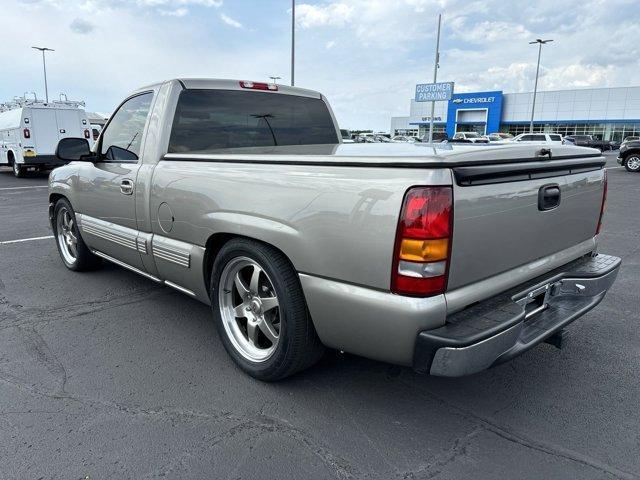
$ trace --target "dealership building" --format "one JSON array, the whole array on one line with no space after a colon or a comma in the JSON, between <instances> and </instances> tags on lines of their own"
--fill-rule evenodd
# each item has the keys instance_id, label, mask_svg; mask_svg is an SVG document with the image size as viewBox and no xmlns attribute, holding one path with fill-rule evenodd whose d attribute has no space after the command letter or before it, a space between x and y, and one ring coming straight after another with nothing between
<instances>
[{"instance_id":1,"label":"dealership building","mask_svg":"<svg viewBox=\"0 0 640 480\"><path fill-rule=\"evenodd\" d=\"M550 91L538 91L536 98L534 121L534 131L555 132L563 135L590 134L600 139L621 141L625 136L640 135L640 86L636 87L596 88ZM500 91L479 92L454 94L449 101L435 102L434 131L445 132L451 137L456 131L475 131L482 134L498 132L508 132L514 135L529 131L533 93L504 93ZM421 136L428 132L431 110L431 102L418 102L411 100L409 117L391 117L391 133Z\"/></svg>"}]
</instances>

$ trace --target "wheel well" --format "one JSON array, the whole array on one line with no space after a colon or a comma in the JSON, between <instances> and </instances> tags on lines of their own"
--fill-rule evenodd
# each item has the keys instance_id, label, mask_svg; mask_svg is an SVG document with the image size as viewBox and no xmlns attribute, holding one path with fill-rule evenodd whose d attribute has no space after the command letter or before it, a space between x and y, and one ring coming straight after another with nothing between
<instances>
[{"instance_id":1,"label":"wheel well","mask_svg":"<svg viewBox=\"0 0 640 480\"><path fill-rule=\"evenodd\" d=\"M205 252L203 264L203 274L207 293L210 291L210 283L213 264L219 252L226 243L232 239L237 238L243 238L262 243L278 250L289 262L295 271L295 267L287 255L277 247L262 240L247 236L227 233L216 233L209 237L205 245Z\"/></svg>"},{"instance_id":2,"label":"wheel well","mask_svg":"<svg viewBox=\"0 0 640 480\"><path fill-rule=\"evenodd\" d=\"M49 202L53 204L57 203L57 201L63 198L67 198L63 195L54 193L49 196Z\"/></svg>"},{"instance_id":3,"label":"wheel well","mask_svg":"<svg viewBox=\"0 0 640 480\"><path fill-rule=\"evenodd\" d=\"M7 154L8 161L9 165L13 165L14 160L15 162L15 157L13 151L11 150L9 150Z\"/></svg>"}]
</instances>

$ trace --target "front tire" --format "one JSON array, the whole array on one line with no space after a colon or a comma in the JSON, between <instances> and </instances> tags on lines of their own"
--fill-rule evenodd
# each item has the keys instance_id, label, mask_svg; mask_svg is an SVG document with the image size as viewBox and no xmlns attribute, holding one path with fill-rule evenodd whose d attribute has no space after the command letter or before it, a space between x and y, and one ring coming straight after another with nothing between
<instances>
[{"instance_id":1,"label":"front tire","mask_svg":"<svg viewBox=\"0 0 640 480\"><path fill-rule=\"evenodd\" d=\"M636 172L640 171L640 155L634 154L632 154L625 159L624 163L625 169L629 172Z\"/></svg>"},{"instance_id":2,"label":"front tire","mask_svg":"<svg viewBox=\"0 0 640 480\"><path fill-rule=\"evenodd\" d=\"M236 238L224 245L215 260L212 271L210 295L215 322L224 346L230 356L241 369L253 377L265 381L277 381L311 366L322 356L323 347L316 333L308 311L297 273L284 255L273 247L248 239Z\"/></svg>"},{"instance_id":3,"label":"front tire","mask_svg":"<svg viewBox=\"0 0 640 480\"><path fill-rule=\"evenodd\" d=\"M65 266L69 269L75 271L82 271L92 269L101 264L100 259L91 252L84 242L81 236L78 228L74 210L65 198L58 200L54 208L53 228L55 241L61 258Z\"/></svg>"}]
</instances>

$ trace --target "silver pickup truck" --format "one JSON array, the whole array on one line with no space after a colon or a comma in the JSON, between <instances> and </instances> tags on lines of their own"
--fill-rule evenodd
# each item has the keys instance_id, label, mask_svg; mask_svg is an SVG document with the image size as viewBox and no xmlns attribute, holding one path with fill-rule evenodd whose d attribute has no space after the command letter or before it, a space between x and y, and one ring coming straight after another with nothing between
<instances>
[{"instance_id":1,"label":"silver pickup truck","mask_svg":"<svg viewBox=\"0 0 640 480\"><path fill-rule=\"evenodd\" d=\"M621 259L596 252L606 195L606 173L601 153L589 148L512 145L341 144L339 129L326 99L317 92L271 84L225 80L172 80L139 89L118 106L91 152L86 139L64 139L58 145L57 156L72 163L52 171L50 178L50 217L61 259L70 270L89 270L105 259L210 305L222 342L233 360L247 373L262 380L278 380L312 365L328 347L442 376L464 376L499 364L544 341L560 346L567 325L597 305L615 280Z\"/></svg>"}]
</instances>

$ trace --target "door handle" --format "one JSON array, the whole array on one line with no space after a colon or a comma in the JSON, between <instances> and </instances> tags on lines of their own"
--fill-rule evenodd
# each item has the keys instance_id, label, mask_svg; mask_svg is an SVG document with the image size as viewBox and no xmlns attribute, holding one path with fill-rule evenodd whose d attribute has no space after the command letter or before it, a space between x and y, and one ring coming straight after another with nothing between
<instances>
[{"instance_id":1,"label":"door handle","mask_svg":"<svg viewBox=\"0 0 640 480\"><path fill-rule=\"evenodd\" d=\"M134 188L132 180L127 179L123 179L121 182L120 188L120 192L125 195L132 195L134 190Z\"/></svg>"},{"instance_id":2,"label":"door handle","mask_svg":"<svg viewBox=\"0 0 640 480\"><path fill-rule=\"evenodd\" d=\"M547 185L541 187L538 194L538 209L541 211L546 211L551 210L559 206L561 199L561 191L559 185L555 184Z\"/></svg>"}]
</instances>

